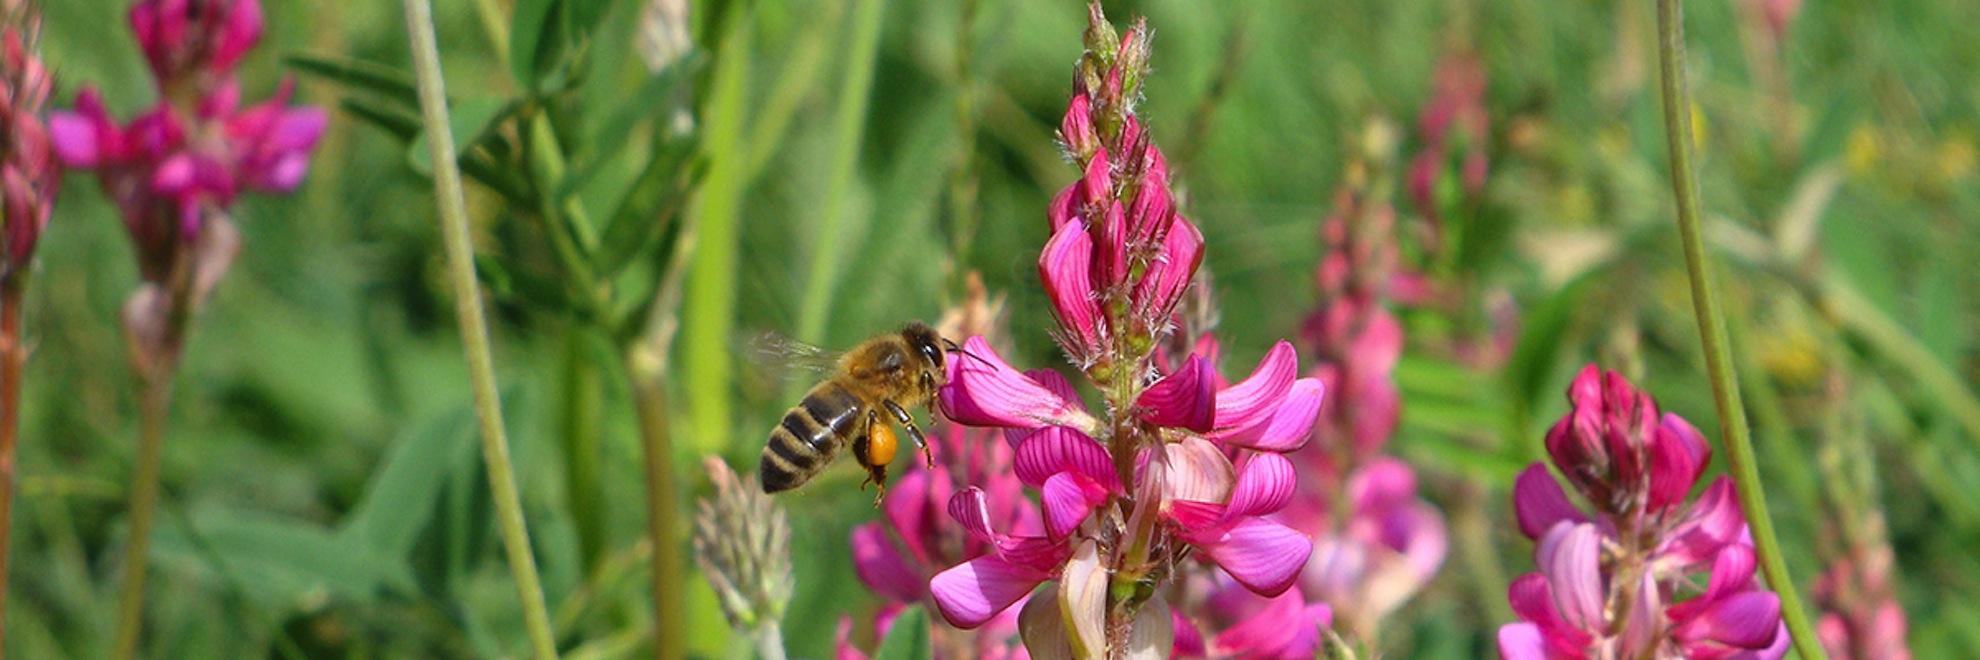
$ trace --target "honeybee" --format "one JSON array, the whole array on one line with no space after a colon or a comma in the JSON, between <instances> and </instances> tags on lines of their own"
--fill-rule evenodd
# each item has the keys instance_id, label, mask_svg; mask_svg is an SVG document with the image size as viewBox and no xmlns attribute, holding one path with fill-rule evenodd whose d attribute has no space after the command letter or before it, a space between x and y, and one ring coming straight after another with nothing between
<instances>
[{"instance_id":1,"label":"honeybee","mask_svg":"<svg viewBox=\"0 0 1980 660\"><path fill-rule=\"evenodd\" d=\"M907 409L926 404L932 409L938 391L946 382L945 353L960 350L927 325L915 321L898 332L873 336L837 358L829 377L810 389L796 406L790 409L770 434L760 460L760 481L766 494L794 489L817 475L848 443L856 460L869 473L865 483L877 484L876 507L885 491L888 467L900 446L891 424L899 422L933 468L933 456L924 436Z\"/></svg>"}]
</instances>

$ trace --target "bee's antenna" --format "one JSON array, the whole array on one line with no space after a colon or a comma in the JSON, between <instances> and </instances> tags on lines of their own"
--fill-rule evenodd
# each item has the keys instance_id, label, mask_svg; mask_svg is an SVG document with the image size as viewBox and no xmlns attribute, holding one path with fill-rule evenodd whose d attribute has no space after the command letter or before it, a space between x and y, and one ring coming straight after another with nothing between
<instances>
[{"instance_id":1,"label":"bee's antenna","mask_svg":"<svg viewBox=\"0 0 1980 660\"><path fill-rule=\"evenodd\" d=\"M983 358L972 353L948 338L944 337L941 340L945 346L945 352L960 354L976 360L986 366L994 367L994 364Z\"/></svg>"}]
</instances>

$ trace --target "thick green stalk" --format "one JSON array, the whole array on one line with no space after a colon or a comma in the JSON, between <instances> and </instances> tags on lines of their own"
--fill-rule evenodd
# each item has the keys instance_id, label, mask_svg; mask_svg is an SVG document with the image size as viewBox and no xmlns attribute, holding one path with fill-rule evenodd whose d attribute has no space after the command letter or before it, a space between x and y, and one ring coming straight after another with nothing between
<instances>
[{"instance_id":1,"label":"thick green stalk","mask_svg":"<svg viewBox=\"0 0 1980 660\"><path fill-rule=\"evenodd\" d=\"M1659 55L1662 78L1663 111L1670 157L1670 170L1693 301L1727 458L1767 581L1780 597L1782 614L1799 654L1808 659L1826 658L1811 628L1795 583L1788 572L1765 500L1726 337L1726 325L1712 285L1701 229L1696 177L1692 161L1693 142L1690 99L1686 77L1681 0L1659 0Z\"/></svg>"},{"instance_id":2,"label":"thick green stalk","mask_svg":"<svg viewBox=\"0 0 1980 660\"><path fill-rule=\"evenodd\" d=\"M602 406L602 386L591 346L589 327L574 323L566 329L565 380L563 390L562 426L565 455L567 497L577 534L583 571L588 574L595 569L605 549L605 528L599 478L600 460L599 424Z\"/></svg>"},{"instance_id":3,"label":"thick green stalk","mask_svg":"<svg viewBox=\"0 0 1980 660\"><path fill-rule=\"evenodd\" d=\"M557 654L511 464L481 294L476 280L464 196L448 114L430 0L403 0L424 123L432 156L434 185L447 260L482 439L482 447L492 499L534 654L540 658L555 658Z\"/></svg>"},{"instance_id":4,"label":"thick green stalk","mask_svg":"<svg viewBox=\"0 0 1980 660\"><path fill-rule=\"evenodd\" d=\"M635 345L625 353L625 366L643 444L648 500L649 536L653 550L651 554L651 584L655 610L655 657L664 660L676 660L685 657L686 613L682 583L684 564L680 540L678 495L669 430L669 423L661 357L643 345Z\"/></svg>"},{"instance_id":5,"label":"thick green stalk","mask_svg":"<svg viewBox=\"0 0 1980 660\"><path fill-rule=\"evenodd\" d=\"M140 417L140 441L132 481L129 507L130 525L125 553L124 581L120 596L117 633L112 657L127 660L137 657L141 639L144 597L148 565L148 547L158 502L163 443L170 406L173 368L168 362L143 374Z\"/></svg>"},{"instance_id":6,"label":"thick green stalk","mask_svg":"<svg viewBox=\"0 0 1980 660\"><path fill-rule=\"evenodd\" d=\"M858 159L869 103L884 6L883 0L859 0L852 17L854 30L834 125L835 148L826 169L829 177L821 206L824 213L813 244L815 250L798 318L797 338L808 341L820 341L830 312L833 288L838 279L842 261L849 245L846 226L851 213L849 197L858 167Z\"/></svg>"},{"instance_id":7,"label":"thick green stalk","mask_svg":"<svg viewBox=\"0 0 1980 660\"><path fill-rule=\"evenodd\" d=\"M189 246L181 246L182 251L164 285L168 299L162 322L162 334L154 343L146 340L137 325L128 326L141 385L140 402L140 441L132 478L129 510L130 526L125 558L125 578L120 595L117 633L112 657L128 660L137 656L141 640L145 586L149 562L148 547L159 496L163 444L170 408L172 382L190 323L195 267Z\"/></svg>"},{"instance_id":8,"label":"thick green stalk","mask_svg":"<svg viewBox=\"0 0 1980 660\"><path fill-rule=\"evenodd\" d=\"M684 314L682 370L687 390L695 394L687 400L687 416L692 425L696 448L709 453L727 450L731 438L732 338L737 280L741 198L747 186L746 147L741 137L748 90L750 25L741 9L730 9L728 31L715 62L709 104L702 114L707 120L703 149L709 168L691 212L698 241L687 283Z\"/></svg>"},{"instance_id":9,"label":"thick green stalk","mask_svg":"<svg viewBox=\"0 0 1980 660\"><path fill-rule=\"evenodd\" d=\"M14 273L0 283L0 654L5 650L5 620L12 497L16 479L16 450L22 375L26 353L21 334L22 309L26 277L24 273Z\"/></svg>"}]
</instances>

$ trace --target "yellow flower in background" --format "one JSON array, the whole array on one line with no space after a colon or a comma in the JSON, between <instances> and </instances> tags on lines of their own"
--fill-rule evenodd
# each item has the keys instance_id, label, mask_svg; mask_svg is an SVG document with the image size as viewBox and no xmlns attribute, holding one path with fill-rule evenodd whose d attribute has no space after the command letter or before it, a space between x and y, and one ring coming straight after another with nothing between
<instances>
[{"instance_id":1,"label":"yellow flower in background","mask_svg":"<svg viewBox=\"0 0 1980 660\"><path fill-rule=\"evenodd\" d=\"M1882 138L1877 134L1876 129L1868 124L1860 124L1851 131L1845 144L1844 159L1846 169L1852 177L1862 178L1871 174L1883 159L1884 147Z\"/></svg>"},{"instance_id":2,"label":"yellow flower in background","mask_svg":"<svg viewBox=\"0 0 1980 660\"><path fill-rule=\"evenodd\" d=\"M1936 146L1933 160L1934 172L1941 183L1950 184L1956 183L1973 174L1980 159L1971 136L1959 130Z\"/></svg>"}]
</instances>

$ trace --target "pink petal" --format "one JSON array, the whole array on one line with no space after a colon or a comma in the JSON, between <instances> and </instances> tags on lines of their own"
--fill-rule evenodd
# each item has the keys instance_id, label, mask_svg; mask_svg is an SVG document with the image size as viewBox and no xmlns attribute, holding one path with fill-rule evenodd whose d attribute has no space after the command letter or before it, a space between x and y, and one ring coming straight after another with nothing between
<instances>
[{"instance_id":1,"label":"pink petal","mask_svg":"<svg viewBox=\"0 0 1980 660\"><path fill-rule=\"evenodd\" d=\"M1539 627L1530 623L1516 623L1503 625L1499 630L1497 637L1499 653L1502 660L1547 660L1547 648Z\"/></svg>"},{"instance_id":2,"label":"pink petal","mask_svg":"<svg viewBox=\"0 0 1980 660\"><path fill-rule=\"evenodd\" d=\"M1647 506L1651 512L1662 512L1682 502L1696 483L1710 458L1710 451L1701 434L1686 421L1674 414L1666 413L1653 435L1653 440L1647 448L1650 454L1650 479Z\"/></svg>"},{"instance_id":3,"label":"pink petal","mask_svg":"<svg viewBox=\"0 0 1980 660\"><path fill-rule=\"evenodd\" d=\"M1746 530L1746 524L1729 477L1721 476L1701 494L1686 520L1666 535L1668 539L1658 552L1660 561L1675 562L1682 566L1690 566L1715 558L1727 544L1735 542Z\"/></svg>"},{"instance_id":4,"label":"pink petal","mask_svg":"<svg viewBox=\"0 0 1980 660\"><path fill-rule=\"evenodd\" d=\"M1098 233L1095 239L1093 266L1094 288L1105 290L1125 283L1127 278L1128 242L1126 220L1124 207L1116 201L1109 204L1101 223L1097 227Z\"/></svg>"},{"instance_id":5,"label":"pink petal","mask_svg":"<svg viewBox=\"0 0 1980 660\"><path fill-rule=\"evenodd\" d=\"M1063 472L1073 472L1090 478L1110 492L1120 492L1120 486L1110 453L1096 441L1075 429L1059 426L1048 426L1032 433L1019 444L1013 463L1014 472L1027 486L1040 487L1054 475Z\"/></svg>"},{"instance_id":6,"label":"pink petal","mask_svg":"<svg viewBox=\"0 0 1980 660\"><path fill-rule=\"evenodd\" d=\"M913 558L926 565L932 561L931 549L924 544L924 540L933 536L932 532L936 527L947 523L933 518L940 515L932 504L949 502L953 495L931 495L930 490L930 473L926 471L912 471L892 483L882 502L883 513Z\"/></svg>"},{"instance_id":7,"label":"pink petal","mask_svg":"<svg viewBox=\"0 0 1980 660\"><path fill-rule=\"evenodd\" d=\"M922 578L898 552L880 523L869 523L855 528L850 536L855 570L862 582L873 591L895 601L913 602L919 600L925 588Z\"/></svg>"},{"instance_id":8,"label":"pink petal","mask_svg":"<svg viewBox=\"0 0 1980 660\"><path fill-rule=\"evenodd\" d=\"M1093 126L1089 100L1086 94L1082 93L1075 96L1068 104L1068 109L1062 121L1059 132L1059 139L1069 151L1077 157L1081 157L1098 149L1098 136Z\"/></svg>"},{"instance_id":9,"label":"pink petal","mask_svg":"<svg viewBox=\"0 0 1980 660\"><path fill-rule=\"evenodd\" d=\"M210 66L223 71L232 68L260 39L263 29L263 18L258 0L239 0L234 2L216 38Z\"/></svg>"},{"instance_id":10,"label":"pink petal","mask_svg":"<svg viewBox=\"0 0 1980 660\"><path fill-rule=\"evenodd\" d=\"M1318 417L1325 391L1322 381L1316 378L1295 380L1283 398L1277 410L1265 422L1227 432L1212 433L1212 437L1225 444L1272 452L1290 452L1304 446Z\"/></svg>"},{"instance_id":11,"label":"pink petal","mask_svg":"<svg viewBox=\"0 0 1980 660\"><path fill-rule=\"evenodd\" d=\"M102 153L99 137L93 122L79 114L67 112L55 112L48 117L49 133L57 156L69 167L84 168L94 167L101 163Z\"/></svg>"},{"instance_id":12,"label":"pink petal","mask_svg":"<svg viewBox=\"0 0 1980 660\"><path fill-rule=\"evenodd\" d=\"M1025 376L1009 365L980 337L971 337L964 344L965 355L948 361L949 380L938 396L940 408L949 419L964 425L1033 428L1050 424L1060 424L1084 427L1091 421L1079 408L1040 383Z\"/></svg>"},{"instance_id":13,"label":"pink petal","mask_svg":"<svg viewBox=\"0 0 1980 660\"><path fill-rule=\"evenodd\" d=\"M1204 241L1199 229L1178 214L1174 219L1158 254L1148 264L1143 276L1132 295L1135 316L1151 321L1165 320L1191 282L1203 259Z\"/></svg>"},{"instance_id":14,"label":"pink petal","mask_svg":"<svg viewBox=\"0 0 1980 660\"><path fill-rule=\"evenodd\" d=\"M834 656L834 660L869 660L868 656L851 644L850 637L853 624L849 616L842 615L837 626Z\"/></svg>"},{"instance_id":15,"label":"pink petal","mask_svg":"<svg viewBox=\"0 0 1980 660\"><path fill-rule=\"evenodd\" d=\"M1229 500L1227 516L1232 517L1261 515L1278 511L1284 507L1294 494L1298 479L1291 461L1281 454L1271 453L1256 453L1250 455L1239 472Z\"/></svg>"},{"instance_id":16,"label":"pink petal","mask_svg":"<svg viewBox=\"0 0 1980 660\"><path fill-rule=\"evenodd\" d=\"M1257 518L1244 518L1216 538L1191 538L1191 543L1238 582L1255 593L1267 596L1276 596L1290 587L1299 575L1313 549L1312 539L1297 531L1273 521Z\"/></svg>"},{"instance_id":17,"label":"pink petal","mask_svg":"<svg viewBox=\"0 0 1980 660\"><path fill-rule=\"evenodd\" d=\"M1320 645L1320 629L1326 625L1322 618L1331 618L1324 604L1309 608L1298 590L1289 590L1271 599L1263 610L1238 622L1217 635L1212 646L1221 654L1251 658L1312 658Z\"/></svg>"},{"instance_id":18,"label":"pink petal","mask_svg":"<svg viewBox=\"0 0 1980 660\"><path fill-rule=\"evenodd\" d=\"M1024 370L1024 375L1040 384L1069 404L1080 405L1080 398L1078 392L1069 380L1063 374L1051 369Z\"/></svg>"},{"instance_id":19,"label":"pink petal","mask_svg":"<svg viewBox=\"0 0 1980 660\"><path fill-rule=\"evenodd\" d=\"M1679 624L1672 629L1671 636L1687 645L1706 642L1742 649L1762 649L1772 645L1781 626L1779 597L1770 592L1750 591L1733 595L1717 602L1694 618Z\"/></svg>"},{"instance_id":20,"label":"pink petal","mask_svg":"<svg viewBox=\"0 0 1980 660\"><path fill-rule=\"evenodd\" d=\"M1168 187L1166 165L1150 167L1144 174L1136 196L1128 213L1133 240L1138 243L1150 243L1164 239L1171 228L1174 217L1173 205Z\"/></svg>"},{"instance_id":21,"label":"pink petal","mask_svg":"<svg viewBox=\"0 0 1980 660\"><path fill-rule=\"evenodd\" d=\"M1521 532L1528 537L1537 540L1556 524L1563 521L1574 522L1586 522L1588 517L1571 503L1564 490L1543 464L1536 462L1520 473L1515 481L1514 494L1515 513Z\"/></svg>"},{"instance_id":22,"label":"pink petal","mask_svg":"<svg viewBox=\"0 0 1980 660\"><path fill-rule=\"evenodd\" d=\"M1079 185L1080 202L1084 204L1097 205L1112 197L1111 169L1106 150L1101 148L1095 152L1093 158L1088 163Z\"/></svg>"},{"instance_id":23,"label":"pink petal","mask_svg":"<svg viewBox=\"0 0 1980 660\"><path fill-rule=\"evenodd\" d=\"M1073 473L1063 472L1048 478L1041 491L1040 503L1043 510L1048 533L1052 539L1063 539L1087 519L1095 507L1107 500L1108 491L1090 478Z\"/></svg>"},{"instance_id":24,"label":"pink petal","mask_svg":"<svg viewBox=\"0 0 1980 660\"><path fill-rule=\"evenodd\" d=\"M1041 281L1060 327L1067 336L1076 340L1078 346L1068 346L1068 350L1088 351L1097 349L1103 330L1100 325L1102 318L1092 274L1095 244L1082 223L1067 223L1059 227L1047 242L1040 255L1038 266Z\"/></svg>"},{"instance_id":25,"label":"pink petal","mask_svg":"<svg viewBox=\"0 0 1980 660\"><path fill-rule=\"evenodd\" d=\"M1220 430L1245 428L1268 420L1276 411L1296 377L1297 361L1295 351L1289 342L1279 341L1267 354L1248 378L1217 393L1216 400L1215 427Z\"/></svg>"},{"instance_id":26,"label":"pink petal","mask_svg":"<svg viewBox=\"0 0 1980 660\"><path fill-rule=\"evenodd\" d=\"M973 629L992 619L1049 577L1049 573L1030 567L1014 565L994 555L986 555L949 569L937 575L930 581L929 589L943 618L957 628Z\"/></svg>"},{"instance_id":27,"label":"pink petal","mask_svg":"<svg viewBox=\"0 0 1980 660\"><path fill-rule=\"evenodd\" d=\"M1186 500L1222 504L1227 502L1235 482L1235 471L1228 458L1208 441L1193 436L1176 443L1166 443L1162 448L1166 462L1162 495L1165 500Z\"/></svg>"},{"instance_id":28,"label":"pink petal","mask_svg":"<svg viewBox=\"0 0 1980 660\"><path fill-rule=\"evenodd\" d=\"M1672 620L1685 620L1693 617L1716 601L1755 586L1756 559L1752 550L1743 544L1735 543L1725 547L1714 560L1708 586L1702 594L1687 601L1673 605L1668 611Z\"/></svg>"},{"instance_id":29,"label":"pink petal","mask_svg":"<svg viewBox=\"0 0 1980 660\"><path fill-rule=\"evenodd\" d=\"M1597 629L1607 624L1602 610L1606 589L1600 566L1601 536L1593 524L1557 524L1543 539L1535 557L1541 572L1546 575L1563 616L1570 625L1580 629Z\"/></svg>"},{"instance_id":30,"label":"pink petal","mask_svg":"<svg viewBox=\"0 0 1980 660\"><path fill-rule=\"evenodd\" d=\"M1214 368L1208 360L1192 354L1180 369L1168 375L1145 390L1138 400L1138 406L1147 410L1144 419L1158 426L1185 428L1201 433L1210 431L1215 421L1216 399Z\"/></svg>"}]
</instances>

